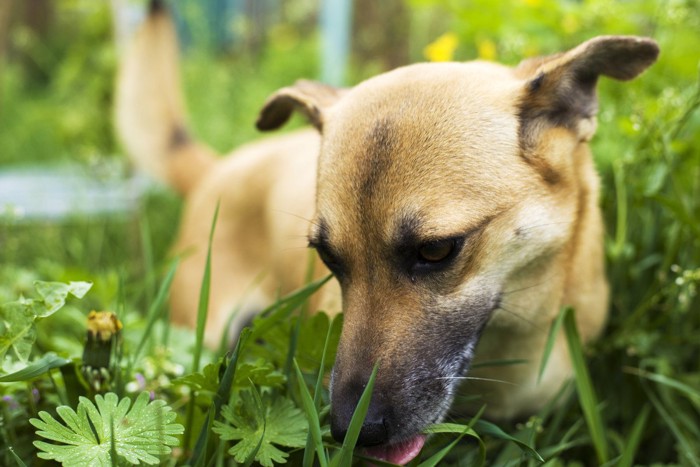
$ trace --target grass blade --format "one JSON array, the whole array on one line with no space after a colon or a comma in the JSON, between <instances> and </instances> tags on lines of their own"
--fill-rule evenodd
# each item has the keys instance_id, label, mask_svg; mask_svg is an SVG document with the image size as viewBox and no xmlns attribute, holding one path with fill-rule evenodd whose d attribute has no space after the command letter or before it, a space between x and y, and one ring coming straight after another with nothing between
<instances>
[{"instance_id":1,"label":"grass blade","mask_svg":"<svg viewBox=\"0 0 700 467\"><path fill-rule=\"evenodd\" d=\"M196 342L194 351L192 372L197 372L199 368L203 346L204 332L208 314L209 299L211 278L211 258L213 238L220 208L220 202L217 202L210 230L207 249L207 253L204 272L201 284L197 318L196 335Z\"/></svg>"},{"instance_id":2,"label":"grass blade","mask_svg":"<svg viewBox=\"0 0 700 467\"><path fill-rule=\"evenodd\" d=\"M674 389L683 394L696 404L700 402L700 391L690 386L675 379L659 374L646 371L640 369L627 367L624 371L660 384Z\"/></svg>"},{"instance_id":3,"label":"grass blade","mask_svg":"<svg viewBox=\"0 0 700 467\"><path fill-rule=\"evenodd\" d=\"M233 385L237 364L242 348L245 347L251 333L250 328L244 328L240 335L235 348L229 360L220 382L218 390L214 398L215 406L216 408L215 417L219 416L222 406L230 400L231 392Z\"/></svg>"},{"instance_id":4,"label":"grass blade","mask_svg":"<svg viewBox=\"0 0 700 467\"><path fill-rule=\"evenodd\" d=\"M27 467L25 463L23 461L17 454L12 446L8 446L8 450L14 459L18 467Z\"/></svg>"},{"instance_id":5,"label":"grass blade","mask_svg":"<svg viewBox=\"0 0 700 467\"><path fill-rule=\"evenodd\" d=\"M206 459L206 451L213 421L217 419L225 402L228 402L230 398L238 360L241 350L245 346L250 334L250 329L246 328L241 333L238 341L219 383L219 387L213 398L213 403L208 412L206 420L201 429L190 459L188 463L191 465L201 465ZM188 420L188 426L192 427L192 420Z\"/></svg>"},{"instance_id":6,"label":"grass blade","mask_svg":"<svg viewBox=\"0 0 700 467\"><path fill-rule=\"evenodd\" d=\"M476 432L483 435L487 435L514 443L524 452L540 462L544 462L544 460L540 454L532 447L526 443L508 434L495 424L484 420L478 420L474 427Z\"/></svg>"},{"instance_id":7,"label":"grass blade","mask_svg":"<svg viewBox=\"0 0 700 467\"><path fill-rule=\"evenodd\" d=\"M149 216L142 213L139 217L140 237L141 247L142 249L143 263L146 281L145 282L145 293L146 303L151 303L154 296L155 276L154 258L151 237L151 231L150 227Z\"/></svg>"},{"instance_id":8,"label":"grass blade","mask_svg":"<svg viewBox=\"0 0 700 467\"><path fill-rule=\"evenodd\" d=\"M200 431L200 433L196 442L188 464L197 467L206 465L206 453L209 442L209 435L211 432L214 418L212 414L215 410L213 402L210 407L205 420Z\"/></svg>"},{"instance_id":9,"label":"grass blade","mask_svg":"<svg viewBox=\"0 0 700 467\"><path fill-rule=\"evenodd\" d=\"M301 326L309 312L309 301L307 300L301 304L297 321L290 338L288 354L284 369L285 375L289 380L298 344L298 337L301 330ZM308 252L307 265L307 269L305 277L304 284L312 283L315 268L316 254L311 248Z\"/></svg>"},{"instance_id":10,"label":"grass blade","mask_svg":"<svg viewBox=\"0 0 700 467\"><path fill-rule=\"evenodd\" d=\"M564 311L564 327L571 360L573 367L578 397L594 447L599 465L609 461L608 448L604 426L598 408L597 398L593 388L588 370L585 361L582 347L575 319L575 311L568 306Z\"/></svg>"},{"instance_id":11,"label":"grass blade","mask_svg":"<svg viewBox=\"0 0 700 467\"><path fill-rule=\"evenodd\" d=\"M418 467L434 467L440 464L440 463L444 458L459 442L465 435L473 436L479 441L479 452L480 450L478 466L484 465L485 459L485 447L482 441L470 427L462 424L463 430L458 437L449 444L425 461L419 464Z\"/></svg>"},{"instance_id":12,"label":"grass blade","mask_svg":"<svg viewBox=\"0 0 700 467\"><path fill-rule=\"evenodd\" d=\"M307 416L309 424L309 437L313 442L313 446L318 457L321 467L327 467L328 464L323 444L322 436L320 428L320 422L317 408L307 388L301 371L295 358L294 364L299 390L301 397L302 405ZM305 467L313 465L313 451L309 447L310 443L307 439L307 447L305 451L303 464Z\"/></svg>"},{"instance_id":13,"label":"grass blade","mask_svg":"<svg viewBox=\"0 0 700 467\"><path fill-rule=\"evenodd\" d=\"M147 315L147 323L140 341L130 361L126 376L130 378L132 367L137 361L146 344L150 339L153 334L152 331L153 327L157 321L166 299L179 262L178 260L174 260L171 265L166 275L154 301L149 308Z\"/></svg>"},{"instance_id":14,"label":"grass blade","mask_svg":"<svg viewBox=\"0 0 700 467\"><path fill-rule=\"evenodd\" d=\"M374 367L372 373L364 390L359 400L350 422L347 432L340 451L333 459L331 463L332 467L350 467L352 464L354 449L358 439L366 415L370 404L374 385L379 366L377 362Z\"/></svg>"},{"instance_id":15,"label":"grass blade","mask_svg":"<svg viewBox=\"0 0 700 467\"><path fill-rule=\"evenodd\" d=\"M688 440L672 416L664 407L655 394L649 389L643 386L646 393L649 399L670 430L673 434L678 443L678 451L695 467L700 467L700 460L694 451L692 442Z\"/></svg>"},{"instance_id":16,"label":"grass blade","mask_svg":"<svg viewBox=\"0 0 700 467\"><path fill-rule=\"evenodd\" d=\"M649 406L645 405L635 421L631 432L626 443L622 455L617 464L618 467L631 467L633 466L635 454L640 444L644 429L646 425L650 410Z\"/></svg>"},{"instance_id":17,"label":"grass blade","mask_svg":"<svg viewBox=\"0 0 700 467\"><path fill-rule=\"evenodd\" d=\"M538 375L537 384L540 384L544 372L556 340L562 325L564 316L565 309L562 309L551 325L542 357Z\"/></svg>"},{"instance_id":18,"label":"grass blade","mask_svg":"<svg viewBox=\"0 0 700 467\"><path fill-rule=\"evenodd\" d=\"M325 366L326 356L335 320L339 318L337 317L333 320L329 320L329 324L327 334L325 340L319 368L319 371L315 387L313 399L313 407L315 412L317 412L320 406L320 396L322 388ZM313 464L314 452L311 448L314 441L312 438L311 433L309 433L303 461L303 467L311 467ZM323 454L324 459L319 461L328 463L324 449ZM321 458L321 454L319 451L319 458Z\"/></svg>"}]
</instances>

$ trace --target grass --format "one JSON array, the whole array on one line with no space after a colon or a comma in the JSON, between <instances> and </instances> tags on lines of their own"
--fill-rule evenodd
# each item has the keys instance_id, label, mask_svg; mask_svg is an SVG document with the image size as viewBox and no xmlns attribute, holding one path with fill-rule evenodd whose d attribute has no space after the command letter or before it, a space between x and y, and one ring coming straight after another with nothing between
<instances>
[{"instance_id":1,"label":"grass","mask_svg":"<svg viewBox=\"0 0 700 467\"><path fill-rule=\"evenodd\" d=\"M438 427L416 465L539 465L538 455L550 464L614 465L657 464L700 465L700 369L697 362L700 337L700 88L698 63L700 6L696 1L674 2L662 7L652 1L514 2L509 9L483 0L475 10L451 2L412 0L412 12L419 20L410 40L417 61L425 42L450 29L459 37L458 57L471 57L488 52L492 41L498 59L512 63L531 48L540 54L559 50L597 33L651 34L661 42L661 60L638 80L624 84L601 80L599 130L592 144L601 175L609 278L613 292L610 319L604 335L590 348L581 348L568 310L560 320L576 363L576 379L561 392L559 406L551 405L527 420L496 426L478 418L454 416L454 425ZM62 310L36 324L35 365L17 376L0 373L0 465L36 465L35 430L26 422L43 410L54 415L60 403L76 408L79 396L92 396L80 370L86 315L92 309L117 311L124 326L119 360L123 381L110 388L122 399L147 391L166 401L186 429L178 448L165 458L168 464L223 465L234 456L227 452L240 443L224 440L208 428L221 421L244 433L256 433L244 460L276 447L288 455L290 465L331 465L351 452L329 439L328 394L324 384L334 357L341 320L310 313L302 319L290 318L321 284L313 283L267 310L233 354L205 351L194 333L168 327L165 300L174 264L167 254L181 206L173 194L156 190L144 198L140 211L118 218L73 218L60 223L30 222L6 217L0 218L0 303L34 296L33 280L91 280L95 285L83 300L71 300ZM0 80L0 161L3 165L77 160L94 168L119 156L106 116L115 61L108 38L106 9L84 12L89 34L59 38L54 49L45 48L37 58L47 72L42 87L27 77L17 63L8 63ZM222 151L256 136L252 124L256 110L268 94L300 77L316 76L315 39L298 33L292 42L279 39L289 30L274 29L271 43L261 57L213 57L197 49L197 29L183 73L194 126L199 136ZM304 427L275 425L275 410L291 414L288 420L310 420ZM223 410L241 423L233 426L222 417ZM72 16L81 1L69 1ZM193 355L200 353L200 364L193 367ZM79 86L82 77L90 77L88 86ZM280 404L289 400L297 412Z\"/></svg>"}]
</instances>

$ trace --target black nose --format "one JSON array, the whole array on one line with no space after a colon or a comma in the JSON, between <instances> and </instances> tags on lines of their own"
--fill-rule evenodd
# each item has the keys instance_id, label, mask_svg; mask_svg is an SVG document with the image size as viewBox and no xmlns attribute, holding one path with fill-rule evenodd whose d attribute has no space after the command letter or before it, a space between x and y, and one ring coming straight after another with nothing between
<instances>
[{"instance_id":1,"label":"black nose","mask_svg":"<svg viewBox=\"0 0 700 467\"><path fill-rule=\"evenodd\" d=\"M358 446L373 446L387 443L389 439L389 434L387 428L387 411L383 403L377 399L377 394L374 394L364 421L361 428L357 443ZM356 398L335 401L331 410L331 433L334 439L339 442L343 442L347 433L353 413L360 396Z\"/></svg>"}]
</instances>

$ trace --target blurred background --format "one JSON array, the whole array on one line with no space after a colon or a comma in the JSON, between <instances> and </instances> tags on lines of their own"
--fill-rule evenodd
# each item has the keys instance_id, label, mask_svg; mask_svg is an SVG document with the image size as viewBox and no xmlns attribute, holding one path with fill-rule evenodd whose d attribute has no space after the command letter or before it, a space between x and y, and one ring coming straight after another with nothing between
<instances>
[{"instance_id":1,"label":"blurred background","mask_svg":"<svg viewBox=\"0 0 700 467\"><path fill-rule=\"evenodd\" d=\"M626 84L601 79L598 133L592 144L603 181L603 203L607 225L606 248L613 291L611 321L606 335L591 354L592 373L606 406L609 428L627 434L642 406L654 406L657 418L646 426L642 439L649 442L643 457L651 462L691 462L700 458L700 373L697 354L700 347L700 308L697 291L700 277L700 100L698 77L700 58L700 0L517 0L507 1L477 0L177 0L170 2L175 10L183 54L182 74L192 125L197 136L223 153L258 136L253 125L258 109L270 93L300 78L320 79L335 84L351 85L384 70L418 61L486 59L514 65L522 58L562 51L598 34L634 34L655 37L662 49L659 62L637 80ZM120 292L131 310L143 310L151 303L164 267L180 209L180 198L132 171L112 131L113 84L121 50L146 9L144 0L0 0L0 300L11 300L32 290L32 280L91 280L96 284L87 299L94 309L113 309ZM652 372L691 388L690 392L656 383L640 383L639 371ZM84 330L77 325L64 331L81 336ZM620 368L636 368L638 373L623 372ZM45 348L59 345L46 339Z\"/></svg>"},{"instance_id":2,"label":"blurred background","mask_svg":"<svg viewBox=\"0 0 700 467\"><path fill-rule=\"evenodd\" d=\"M629 0L616 2L607 0L517 0L498 2L483 0L209 0L196 2L177 0L170 2L175 12L184 56L184 85L195 134L223 153L257 136L252 123L264 99L276 89L303 77L349 86L379 72L416 61L486 59L515 64L522 58L561 51L597 34L638 34L657 38L662 48L661 60L640 79L625 85L601 79L601 114L595 153L604 176L611 175L611 164L633 158L634 142L647 132L641 124L648 121L668 121L683 112L696 84L700 46L700 8L698 0ZM131 171L112 130L113 83L120 52L147 9L145 0L4 0L0 1L0 263L0 271L54 263L55 271L81 269L91 274L114 268L114 256L130 271L138 271L143 263L141 220L147 216L154 236L154 261L166 254L172 235L171 222L179 209L178 200ZM697 114L690 114L688 126L672 142L674 150L690 151L697 146ZM140 215L150 202L159 204L154 216ZM661 183L665 165L655 183Z\"/></svg>"}]
</instances>

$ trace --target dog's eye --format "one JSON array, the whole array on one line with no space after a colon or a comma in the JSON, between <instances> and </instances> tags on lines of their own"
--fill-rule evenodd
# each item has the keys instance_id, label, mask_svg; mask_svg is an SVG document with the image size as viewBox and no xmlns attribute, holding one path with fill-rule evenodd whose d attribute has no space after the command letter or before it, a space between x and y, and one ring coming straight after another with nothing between
<instances>
[{"instance_id":1,"label":"dog's eye","mask_svg":"<svg viewBox=\"0 0 700 467\"><path fill-rule=\"evenodd\" d=\"M342 267L339 260L325 247L321 245L311 245L311 247L315 249L320 258L327 267L338 277L342 272Z\"/></svg>"},{"instance_id":2,"label":"dog's eye","mask_svg":"<svg viewBox=\"0 0 700 467\"><path fill-rule=\"evenodd\" d=\"M438 263L444 261L452 256L452 254L455 250L456 244L456 240L452 239L445 240L442 240L430 242L423 245L418 249L418 256L421 261L429 263Z\"/></svg>"}]
</instances>

